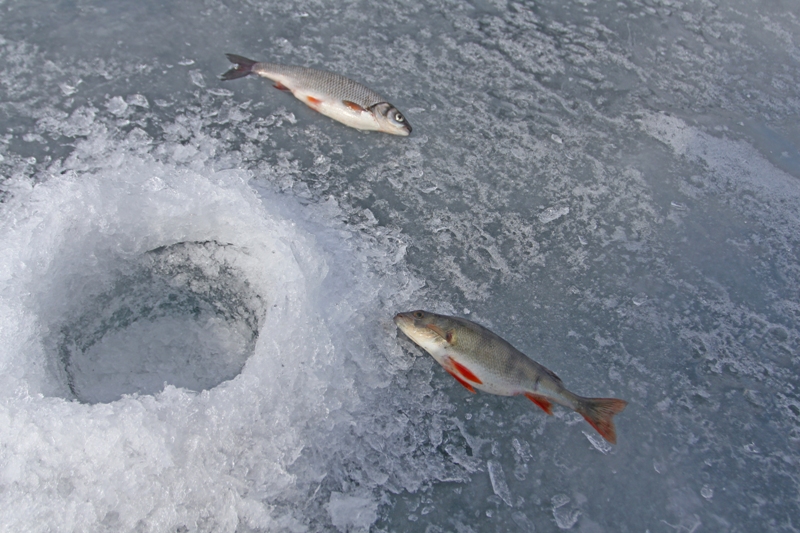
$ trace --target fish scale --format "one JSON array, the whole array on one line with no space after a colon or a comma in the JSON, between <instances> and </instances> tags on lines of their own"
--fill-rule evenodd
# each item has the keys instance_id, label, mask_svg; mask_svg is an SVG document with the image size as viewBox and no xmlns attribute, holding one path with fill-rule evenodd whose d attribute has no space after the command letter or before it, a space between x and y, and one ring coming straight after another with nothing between
<instances>
[{"instance_id":1,"label":"fish scale","mask_svg":"<svg viewBox=\"0 0 800 533\"><path fill-rule=\"evenodd\" d=\"M270 79L274 76L284 76L292 78L294 82L293 88L305 91L317 91L325 93L334 99L352 101L367 109L374 105L385 101L378 93L361 84L342 75L327 71L297 66L283 65L272 63L260 62L253 65L253 72Z\"/></svg>"}]
</instances>

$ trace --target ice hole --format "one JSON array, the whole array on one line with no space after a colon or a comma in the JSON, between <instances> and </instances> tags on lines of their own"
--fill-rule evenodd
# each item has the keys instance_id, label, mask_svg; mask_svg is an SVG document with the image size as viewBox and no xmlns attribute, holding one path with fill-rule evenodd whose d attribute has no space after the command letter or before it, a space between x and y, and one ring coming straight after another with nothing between
<instances>
[{"instance_id":1,"label":"ice hole","mask_svg":"<svg viewBox=\"0 0 800 533\"><path fill-rule=\"evenodd\" d=\"M237 257L243 253L233 245L209 241L205 242L183 242L150 250L130 264L122 265L113 276L109 288L89 298L87 304L59 328L59 371L74 397L83 403L102 403L114 401L127 394L153 394L161 391L166 384L197 391L209 389L238 375L254 349L266 307L264 296L256 292L236 264Z\"/></svg>"}]
</instances>

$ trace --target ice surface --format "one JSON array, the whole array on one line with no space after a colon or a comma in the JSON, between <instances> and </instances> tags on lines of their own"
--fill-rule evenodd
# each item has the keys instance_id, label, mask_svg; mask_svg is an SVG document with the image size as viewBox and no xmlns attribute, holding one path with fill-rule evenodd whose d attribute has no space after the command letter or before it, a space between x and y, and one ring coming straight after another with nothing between
<instances>
[{"instance_id":1,"label":"ice surface","mask_svg":"<svg viewBox=\"0 0 800 533\"><path fill-rule=\"evenodd\" d=\"M0 507L0 529L14 531L699 531L791 531L797 528L800 317L798 286L800 26L792 10L781 4L664 1L584 2L386 2L376 5L294 2L60 3L20 0L0 5ZM390 317L411 308L470 315L558 374L575 394L624 397L631 404L616 420L619 444L608 445L577 415L557 406L549 418L525 399L470 394L397 331ZM256 78L220 83L226 52L337 71L370 85L405 112L416 129L408 139L361 133L331 121Z\"/></svg>"},{"instance_id":2,"label":"ice surface","mask_svg":"<svg viewBox=\"0 0 800 533\"><path fill-rule=\"evenodd\" d=\"M368 531L370 527L377 519L377 513L378 503L369 497L361 497L348 495L338 492L333 492L327 508L331 516L331 521L336 528L343 532L352 531Z\"/></svg>"}]
</instances>

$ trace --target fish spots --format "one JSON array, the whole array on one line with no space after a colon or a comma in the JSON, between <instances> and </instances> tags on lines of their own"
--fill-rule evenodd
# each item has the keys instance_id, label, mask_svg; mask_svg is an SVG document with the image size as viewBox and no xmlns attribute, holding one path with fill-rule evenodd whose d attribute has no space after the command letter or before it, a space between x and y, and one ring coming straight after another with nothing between
<instances>
[{"instance_id":1,"label":"fish spots","mask_svg":"<svg viewBox=\"0 0 800 533\"><path fill-rule=\"evenodd\" d=\"M531 393L525 393L524 395L543 410L549 415L552 415L552 405L550 401L546 397L538 395Z\"/></svg>"}]
</instances>

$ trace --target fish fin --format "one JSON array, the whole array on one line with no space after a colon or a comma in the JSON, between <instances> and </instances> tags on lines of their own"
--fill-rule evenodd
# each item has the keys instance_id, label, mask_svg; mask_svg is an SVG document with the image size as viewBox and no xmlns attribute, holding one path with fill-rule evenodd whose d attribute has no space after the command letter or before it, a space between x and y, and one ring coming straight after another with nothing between
<instances>
[{"instance_id":1,"label":"fish fin","mask_svg":"<svg viewBox=\"0 0 800 533\"><path fill-rule=\"evenodd\" d=\"M367 110L362 106L354 102L347 100L343 100L343 104L349 108L357 112L363 112Z\"/></svg>"},{"instance_id":2,"label":"fish fin","mask_svg":"<svg viewBox=\"0 0 800 533\"><path fill-rule=\"evenodd\" d=\"M273 83L273 87L279 90L283 91L287 91L291 90L280 82L276 81Z\"/></svg>"},{"instance_id":3,"label":"fish fin","mask_svg":"<svg viewBox=\"0 0 800 533\"><path fill-rule=\"evenodd\" d=\"M224 81L231 80L243 77L253 73L252 67L258 62L247 58L233 54L226 54L226 55L230 62L236 64L236 67L232 68L221 75L220 79Z\"/></svg>"},{"instance_id":4,"label":"fish fin","mask_svg":"<svg viewBox=\"0 0 800 533\"><path fill-rule=\"evenodd\" d=\"M615 427L612 418L626 408L627 402L623 400L614 398L579 398L579 407L575 410L586 419L604 439L613 444L616 444L616 436Z\"/></svg>"},{"instance_id":5,"label":"fish fin","mask_svg":"<svg viewBox=\"0 0 800 533\"><path fill-rule=\"evenodd\" d=\"M320 99L316 98L312 96L306 96L306 99L310 106L318 106L324 102Z\"/></svg>"},{"instance_id":6,"label":"fish fin","mask_svg":"<svg viewBox=\"0 0 800 533\"><path fill-rule=\"evenodd\" d=\"M476 392L472 386L471 384L470 384L454 372L448 369L444 369L452 376L462 385L468 390L472 393L475 394Z\"/></svg>"},{"instance_id":7,"label":"fish fin","mask_svg":"<svg viewBox=\"0 0 800 533\"><path fill-rule=\"evenodd\" d=\"M543 410L549 415L552 415L552 404L546 397L532 393L528 392L524 394L524 395Z\"/></svg>"},{"instance_id":8,"label":"fish fin","mask_svg":"<svg viewBox=\"0 0 800 533\"><path fill-rule=\"evenodd\" d=\"M444 339L446 339L447 336L445 332L439 327L433 324L427 324L424 326L433 331L438 335Z\"/></svg>"},{"instance_id":9,"label":"fish fin","mask_svg":"<svg viewBox=\"0 0 800 533\"><path fill-rule=\"evenodd\" d=\"M467 380L477 384L482 384L482 381L471 371L467 367L451 358L451 360L453 365L460 375Z\"/></svg>"}]
</instances>

